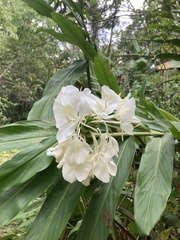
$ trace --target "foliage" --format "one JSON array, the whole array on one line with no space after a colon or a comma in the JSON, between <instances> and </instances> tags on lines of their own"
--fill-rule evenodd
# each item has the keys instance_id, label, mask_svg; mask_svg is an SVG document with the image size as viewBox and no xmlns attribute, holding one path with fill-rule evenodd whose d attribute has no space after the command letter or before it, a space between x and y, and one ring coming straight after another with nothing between
<instances>
[{"instance_id":1,"label":"foliage","mask_svg":"<svg viewBox=\"0 0 180 240\"><path fill-rule=\"evenodd\" d=\"M0 81L1 85L0 94L0 117L1 115L0 122L1 125L9 122L13 122L25 119L34 102L41 98L44 87L49 79L60 66L63 67L69 59L68 51L63 50L64 54L63 55L64 61L59 57L62 52L58 45L56 40L44 33L36 33L37 28L41 25L51 26L55 25L50 19L45 21L41 16L37 15L35 11L27 7L23 2L15 0L11 1L2 0L0 6L1 19L0 26L2 29L0 32L0 53L1 51L0 59L1 63L0 70Z\"/></svg>"},{"instance_id":2,"label":"foliage","mask_svg":"<svg viewBox=\"0 0 180 240\"><path fill-rule=\"evenodd\" d=\"M180 121L174 116L156 106L144 97L145 83L137 94L137 114L143 123L136 128L132 136L128 136L121 133L117 137L120 149L118 157L115 159L118 170L117 175L111 179L106 185L95 178L87 188L78 182L71 184L65 181L57 168L53 157L47 156L46 152L48 148L54 146L57 141L55 137L56 132L55 123L52 111L53 100L63 86L71 84L83 88L88 86L99 96L100 85L107 85L118 93L123 93L108 65L95 49L87 28L83 27L88 19L81 2L63 1L63 5L56 8L59 13L50 13L56 5L47 5L44 0L23 0L40 13L51 18L57 23L58 27L54 29L47 28L44 30L58 39L73 44L80 49L84 58L57 72L49 81L40 100L35 103L31 110L27 120L0 127L0 150L12 149L17 148L21 150L9 161L0 166L0 223L1 227L10 221L31 202L39 196L44 196L44 203L23 239L31 239L46 240L67 239L89 240L96 239L136 239L143 235L150 235L151 239L163 239L162 236L174 238L179 238L177 212L178 186L177 168L179 164L180 148ZM68 10L66 16L61 13L64 8ZM40 4L44 7L39 11Z\"/></svg>"}]
</instances>

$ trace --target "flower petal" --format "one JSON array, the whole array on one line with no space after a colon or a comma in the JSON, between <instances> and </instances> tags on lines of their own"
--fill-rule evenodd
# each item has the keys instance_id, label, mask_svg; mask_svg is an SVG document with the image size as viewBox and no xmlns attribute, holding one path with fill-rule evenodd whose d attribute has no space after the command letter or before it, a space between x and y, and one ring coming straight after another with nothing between
<instances>
[{"instance_id":1,"label":"flower petal","mask_svg":"<svg viewBox=\"0 0 180 240\"><path fill-rule=\"evenodd\" d=\"M66 151L64 155L64 160L72 164L80 164L86 162L88 159L90 150L90 146L85 142L83 142L77 137L79 136L73 136L70 140L68 144L67 150Z\"/></svg>"},{"instance_id":2,"label":"flower petal","mask_svg":"<svg viewBox=\"0 0 180 240\"><path fill-rule=\"evenodd\" d=\"M80 164L76 165L76 174L75 172L77 180L80 182L85 181L83 180L87 179L88 176L91 170L91 165L87 163L82 163L84 164Z\"/></svg>"},{"instance_id":3,"label":"flower petal","mask_svg":"<svg viewBox=\"0 0 180 240\"><path fill-rule=\"evenodd\" d=\"M100 180L105 183L108 183L110 180L110 176L105 162L101 159L96 163L96 164L93 169L93 172L94 176L95 176Z\"/></svg>"},{"instance_id":4,"label":"flower petal","mask_svg":"<svg viewBox=\"0 0 180 240\"><path fill-rule=\"evenodd\" d=\"M58 141L60 143L64 141L73 134L74 134L76 127L77 124L75 123L71 123L65 122L67 123L62 123L61 126L58 131L56 135L56 138Z\"/></svg>"},{"instance_id":5,"label":"flower petal","mask_svg":"<svg viewBox=\"0 0 180 240\"><path fill-rule=\"evenodd\" d=\"M130 123L124 123L120 124L120 127L122 131L130 135L133 135L133 129L134 129L132 124Z\"/></svg>"},{"instance_id":6,"label":"flower petal","mask_svg":"<svg viewBox=\"0 0 180 240\"><path fill-rule=\"evenodd\" d=\"M116 164L112 161L109 161L107 165L107 167L108 171L111 176L115 176L117 172L117 168Z\"/></svg>"},{"instance_id":7,"label":"flower petal","mask_svg":"<svg viewBox=\"0 0 180 240\"><path fill-rule=\"evenodd\" d=\"M69 182L72 183L76 181L77 180L76 177L76 173L74 167L76 167L72 164L64 164L62 170L62 174L64 179Z\"/></svg>"}]
</instances>

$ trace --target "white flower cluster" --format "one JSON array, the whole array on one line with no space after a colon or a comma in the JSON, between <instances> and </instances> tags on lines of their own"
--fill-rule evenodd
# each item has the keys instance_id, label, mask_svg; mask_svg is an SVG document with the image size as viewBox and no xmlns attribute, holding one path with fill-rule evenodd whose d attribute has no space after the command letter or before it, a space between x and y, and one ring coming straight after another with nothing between
<instances>
[{"instance_id":1,"label":"white flower cluster","mask_svg":"<svg viewBox=\"0 0 180 240\"><path fill-rule=\"evenodd\" d=\"M78 181L85 185L89 185L92 178L96 177L101 181L106 183L110 181L110 176L115 176L117 171L117 167L113 159L113 157L118 155L119 148L116 139L110 135L109 130L114 123L115 129L119 128L119 131L132 135L133 129L133 123L139 123L140 121L135 115L135 99L130 97L130 95L123 99L107 86L103 86L102 89L101 98L94 96L88 88L81 91L74 86L70 85L62 88L54 103L53 109L58 132L56 136L58 143L56 147L48 149L47 155L56 157L57 167L62 169L62 174L65 180L71 183Z\"/></svg>"}]
</instances>

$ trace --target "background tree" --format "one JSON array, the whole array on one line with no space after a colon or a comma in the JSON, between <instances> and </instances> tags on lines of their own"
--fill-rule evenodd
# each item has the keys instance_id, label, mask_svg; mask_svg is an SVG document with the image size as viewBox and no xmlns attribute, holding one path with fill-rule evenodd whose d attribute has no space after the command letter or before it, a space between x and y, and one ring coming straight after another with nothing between
<instances>
[{"instance_id":1,"label":"background tree","mask_svg":"<svg viewBox=\"0 0 180 240\"><path fill-rule=\"evenodd\" d=\"M72 61L69 57L70 55L66 48L61 49L56 40L44 33L36 33L37 28L40 26L53 26L53 22L49 19L45 19L41 17L33 10L27 7L27 5L20 1L15 0L1 1L0 5L1 25L0 60L1 64L0 67L0 81L1 85L0 94L0 100L1 124L9 121L12 122L25 119L34 102L41 97L44 88L49 78L53 75L57 68L63 68L67 63Z\"/></svg>"}]
</instances>

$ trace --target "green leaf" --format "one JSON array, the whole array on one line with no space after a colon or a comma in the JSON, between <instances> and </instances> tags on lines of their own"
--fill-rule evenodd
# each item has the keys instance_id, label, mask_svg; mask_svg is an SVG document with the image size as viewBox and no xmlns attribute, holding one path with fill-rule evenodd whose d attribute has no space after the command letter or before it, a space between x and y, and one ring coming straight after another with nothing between
<instances>
[{"instance_id":1,"label":"green leaf","mask_svg":"<svg viewBox=\"0 0 180 240\"><path fill-rule=\"evenodd\" d=\"M83 10L80 8L79 3L77 3L71 0L63 0L64 4L67 5L72 14L75 18L78 23L84 28L83 24L84 16ZM89 35L87 35L86 36L90 35L85 31L85 30L81 29Z\"/></svg>"},{"instance_id":2,"label":"green leaf","mask_svg":"<svg viewBox=\"0 0 180 240\"><path fill-rule=\"evenodd\" d=\"M166 111L163 109L158 108L158 109L160 112L164 117L166 119L169 121L169 120L172 121L177 121L178 123L179 119L170 113Z\"/></svg>"},{"instance_id":3,"label":"green leaf","mask_svg":"<svg viewBox=\"0 0 180 240\"><path fill-rule=\"evenodd\" d=\"M154 42L159 43L167 43L173 46L177 46L180 47L180 39L156 39L158 40L154 40Z\"/></svg>"},{"instance_id":4,"label":"green leaf","mask_svg":"<svg viewBox=\"0 0 180 240\"><path fill-rule=\"evenodd\" d=\"M16 154L12 159L12 160L6 162L2 165L0 167L0 191L5 190L17 185L18 185L28 180L34 176L37 173L43 170L49 166L54 159L55 158L47 156L46 151L51 146L56 143L56 141L55 137L51 137L51 138L43 140L43 141L35 145L35 144L24 150Z\"/></svg>"},{"instance_id":5,"label":"green leaf","mask_svg":"<svg viewBox=\"0 0 180 240\"><path fill-rule=\"evenodd\" d=\"M140 51L141 50L137 40L132 40L132 44L134 48L136 53L139 53ZM134 38L135 38L134 34L133 37Z\"/></svg>"},{"instance_id":6,"label":"green leaf","mask_svg":"<svg viewBox=\"0 0 180 240\"><path fill-rule=\"evenodd\" d=\"M112 177L111 181L107 184L101 184L101 186L95 193L92 197L78 234L77 240L82 240L87 239L85 240L100 239L107 239L109 232L114 216L115 210L118 204L120 194L124 186L129 175L134 155L135 151L135 143L133 137L129 137L129 138L120 144L119 156L117 160L117 165L118 169L116 177Z\"/></svg>"},{"instance_id":7,"label":"green leaf","mask_svg":"<svg viewBox=\"0 0 180 240\"><path fill-rule=\"evenodd\" d=\"M145 114L142 114L142 115L144 119L142 119L144 123L148 125L148 123L153 123L158 126L159 126L160 129L165 131L169 130L170 125L166 118L162 115L159 109L151 102L145 99L141 99L141 105L137 105L139 109ZM149 126L150 128L152 127L150 126ZM141 113L140 116L141 118Z\"/></svg>"},{"instance_id":8,"label":"green leaf","mask_svg":"<svg viewBox=\"0 0 180 240\"><path fill-rule=\"evenodd\" d=\"M171 192L171 188L173 168L174 146L174 141L173 137L171 133L167 132L162 138L152 138L148 143L145 149L145 153L143 154L138 172L136 185L135 190L135 220L141 233L147 235L148 235L155 225L160 218L166 206L167 200Z\"/></svg>"},{"instance_id":9,"label":"green leaf","mask_svg":"<svg viewBox=\"0 0 180 240\"><path fill-rule=\"evenodd\" d=\"M19 150L30 146L31 145L39 142L46 138L51 137L51 136L56 134L57 131L55 127L55 123L53 122L33 121L23 121L11 124L0 127L0 152L3 151L13 149L19 149Z\"/></svg>"},{"instance_id":10,"label":"green leaf","mask_svg":"<svg viewBox=\"0 0 180 240\"><path fill-rule=\"evenodd\" d=\"M82 18L83 16L83 11L76 2L75 2L71 0L66 0L68 1L64 0L62 1L64 2L70 7L78 13L79 13Z\"/></svg>"},{"instance_id":11,"label":"green leaf","mask_svg":"<svg viewBox=\"0 0 180 240\"><path fill-rule=\"evenodd\" d=\"M54 188L49 195L33 224L24 240L58 240L64 229L68 221L71 216L76 205L79 199L85 188L82 184L78 182L71 184L63 180L57 182Z\"/></svg>"},{"instance_id":12,"label":"green leaf","mask_svg":"<svg viewBox=\"0 0 180 240\"><path fill-rule=\"evenodd\" d=\"M77 43L73 38L65 35L66 34L59 33L55 31L52 29L48 29L40 27L41 28L38 28L37 32L45 32L51 35L57 39L62 42L66 42L76 45Z\"/></svg>"},{"instance_id":13,"label":"green leaf","mask_svg":"<svg viewBox=\"0 0 180 240\"><path fill-rule=\"evenodd\" d=\"M45 88L43 95L41 99L35 103L29 114L28 119L31 120L54 120L53 111L53 105L55 97L58 95L62 87L70 84L74 84L77 79L82 76L86 68L86 62L84 61L77 61L72 64L72 65L65 69L57 71L57 73L50 79Z\"/></svg>"},{"instance_id":14,"label":"green leaf","mask_svg":"<svg viewBox=\"0 0 180 240\"><path fill-rule=\"evenodd\" d=\"M119 94L120 92L121 91L119 86L115 77L107 65L103 57L99 56L97 56L94 61L94 68L95 74L97 78L97 79L101 86L106 85L108 86L117 93Z\"/></svg>"},{"instance_id":15,"label":"green leaf","mask_svg":"<svg viewBox=\"0 0 180 240\"><path fill-rule=\"evenodd\" d=\"M39 173L28 181L22 184L12 188L9 190L5 192L0 193L0 228L12 219L30 202L41 194L50 186L57 180L57 178L61 176L61 172L56 167L56 163L52 163L48 168L43 171Z\"/></svg>"},{"instance_id":16,"label":"green leaf","mask_svg":"<svg viewBox=\"0 0 180 240\"><path fill-rule=\"evenodd\" d=\"M170 59L171 60L172 59L178 61L180 61L180 55L179 54L165 53L161 53L163 54L158 54L157 53L156 58L164 60Z\"/></svg>"},{"instance_id":17,"label":"green leaf","mask_svg":"<svg viewBox=\"0 0 180 240\"><path fill-rule=\"evenodd\" d=\"M84 37L83 33L80 28L78 28L75 24L71 22L65 17L59 14L54 12L52 15L53 20L56 22L61 29L64 35L70 39L71 39L71 43L73 39L74 44L78 46L84 53L89 59L93 61L97 53L90 43L85 40L85 35Z\"/></svg>"},{"instance_id":18,"label":"green leaf","mask_svg":"<svg viewBox=\"0 0 180 240\"><path fill-rule=\"evenodd\" d=\"M179 140L180 140L180 121L178 122L174 121L170 121L171 125L171 129L173 136Z\"/></svg>"},{"instance_id":19,"label":"green leaf","mask_svg":"<svg viewBox=\"0 0 180 240\"><path fill-rule=\"evenodd\" d=\"M54 10L46 1L42 0L21 0L26 3L37 12L41 15L44 16L51 18L52 18L51 14Z\"/></svg>"}]
</instances>

